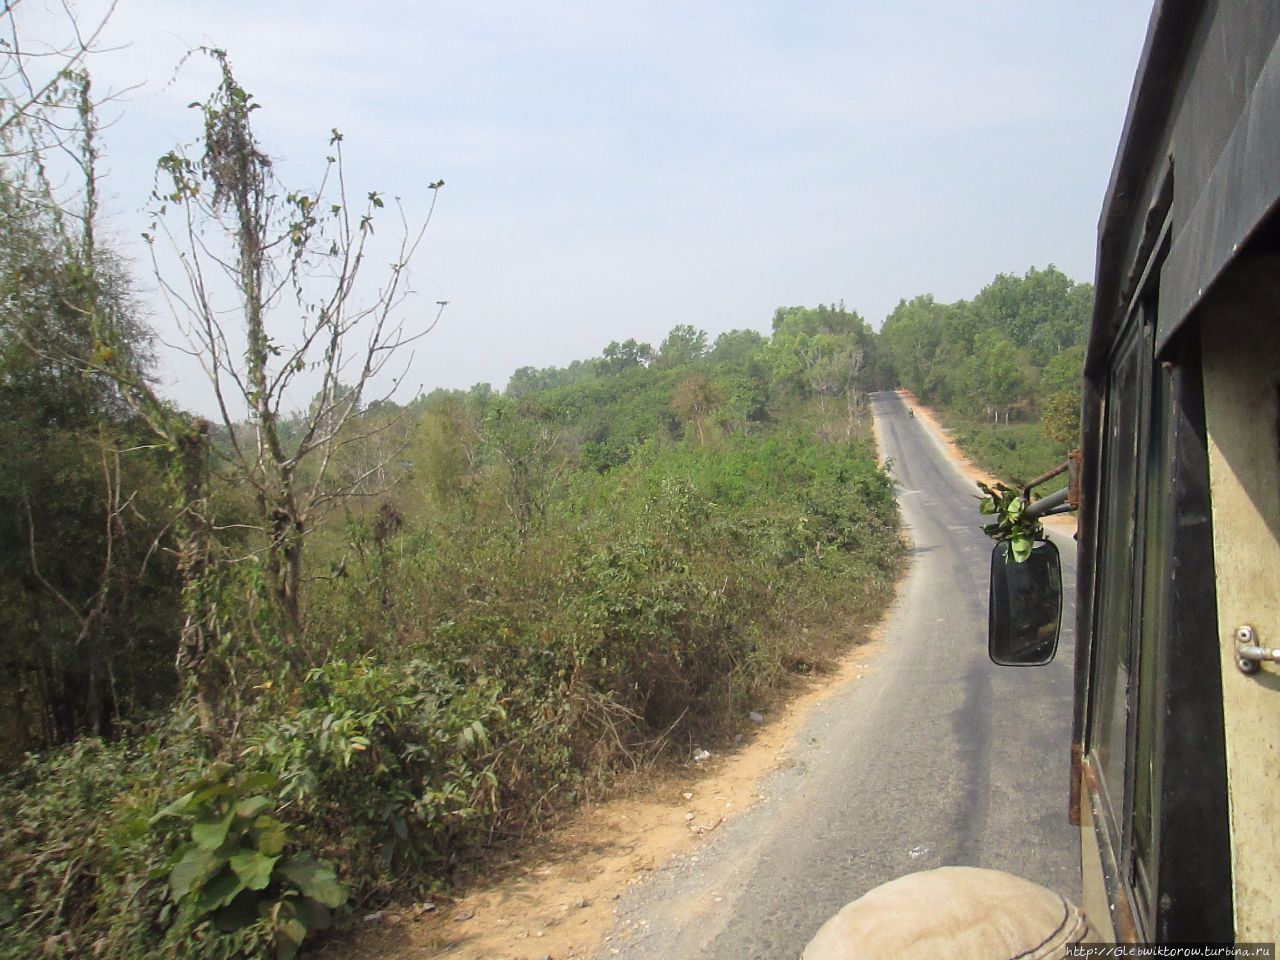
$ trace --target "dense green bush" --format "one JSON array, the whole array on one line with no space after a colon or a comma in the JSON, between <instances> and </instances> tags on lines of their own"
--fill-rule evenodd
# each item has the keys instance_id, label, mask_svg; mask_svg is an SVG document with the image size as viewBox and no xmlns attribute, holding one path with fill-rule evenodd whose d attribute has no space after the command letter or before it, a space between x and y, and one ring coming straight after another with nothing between
<instances>
[{"instance_id":1,"label":"dense green bush","mask_svg":"<svg viewBox=\"0 0 1280 960\"><path fill-rule=\"evenodd\" d=\"M995 476L1015 486L1020 486L1066 461L1067 445L1047 437L1038 423L1015 423L998 425L960 421L956 426L954 437L966 454L978 465ZM1041 494L1049 493L1065 485L1065 478L1059 478L1038 489Z\"/></svg>"},{"instance_id":2,"label":"dense green bush","mask_svg":"<svg viewBox=\"0 0 1280 960\"><path fill-rule=\"evenodd\" d=\"M171 957L202 955L192 945L209 934L176 924L163 881L179 838L177 827L152 829L149 819L170 797L175 771L195 771L203 761L190 730L176 724L146 735L110 743L86 737L67 747L31 758L5 776L0 789L0 926L0 956L6 960L38 956Z\"/></svg>"}]
</instances>

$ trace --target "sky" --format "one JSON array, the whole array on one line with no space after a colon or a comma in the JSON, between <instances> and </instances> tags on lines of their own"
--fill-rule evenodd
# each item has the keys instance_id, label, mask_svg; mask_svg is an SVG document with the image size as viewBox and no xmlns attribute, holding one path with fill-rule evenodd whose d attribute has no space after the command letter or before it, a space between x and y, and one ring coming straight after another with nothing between
<instances>
[{"instance_id":1,"label":"sky","mask_svg":"<svg viewBox=\"0 0 1280 960\"><path fill-rule=\"evenodd\" d=\"M410 328L434 317L436 300L450 301L439 326L416 345L401 394L487 382L500 389L518 366L563 366L631 337L657 345L675 324L692 324L710 335L745 326L767 332L775 307L842 302L877 327L900 300L929 292L942 302L972 297L997 275L1055 264L1076 281L1092 280L1096 226L1149 17L1150 0L795 0L631 0L447 0L220 0L119 0L91 62L96 88L119 94L104 110L104 234L135 264L140 298L163 342L177 339L141 243L156 158L196 135L198 116L186 106L211 91L215 73L199 59L178 67L185 51L202 44L226 48L242 85L257 98L258 136L285 184L308 189L320 179L332 128L341 129L351 191L402 197L412 218L425 212L432 180L446 181L411 276L415 296L403 308ZM203 411L209 400L197 369L174 351L162 350L165 390L186 407ZM90 21L102 7L80 0L77 13Z\"/></svg>"}]
</instances>

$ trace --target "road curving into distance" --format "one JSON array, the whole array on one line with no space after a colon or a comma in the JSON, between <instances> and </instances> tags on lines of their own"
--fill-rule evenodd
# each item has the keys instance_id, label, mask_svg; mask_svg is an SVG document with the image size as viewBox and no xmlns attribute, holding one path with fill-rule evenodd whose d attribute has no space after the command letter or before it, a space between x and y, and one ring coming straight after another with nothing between
<instances>
[{"instance_id":1,"label":"road curving into distance","mask_svg":"<svg viewBox=\"0 0 1280 960\"><path fill-rule=\"evenodd\" d=\"M722 826L709 842L670 863L619 901L616 928L598 956L650 960L774 960L796 957L818 927L849 900L903 873L945 865L971 865L1005 870L1079 898L1076 831L1067 824L1075 567L1071 537L1057 535L1068 589L1062 642L1056 662L1041 668L1000 668L988 662L985 644L990 541L981 533L974 482L963 478L940 442L895 392L871 396L883 456L889 459L911 544L911 563L898 599L881 628L882 643L862 676L838 687L816 708L788 751L790 761L763 783L760 803Z\"/></svg>"}]
</instances>

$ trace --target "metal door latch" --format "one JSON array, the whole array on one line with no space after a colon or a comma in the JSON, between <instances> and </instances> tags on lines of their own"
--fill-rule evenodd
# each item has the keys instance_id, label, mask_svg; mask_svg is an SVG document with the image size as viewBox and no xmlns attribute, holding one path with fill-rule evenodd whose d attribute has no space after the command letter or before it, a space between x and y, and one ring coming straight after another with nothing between
<instances>
[{"instance_id":1,"label":"metal door latch","mask_svg":"<svg viewBox=\"0 0 1280 960\"><path fill-rule=\"evenodd\" d=\"M1262 647L1259 643L1259 638L1254 627L1246 624L1239 627L1235 630L1236 653L1236 662L1239 669L1247 675L1258 671L1262 662L1280 662L1280 649Z\"/></svg>"}]
</instances>

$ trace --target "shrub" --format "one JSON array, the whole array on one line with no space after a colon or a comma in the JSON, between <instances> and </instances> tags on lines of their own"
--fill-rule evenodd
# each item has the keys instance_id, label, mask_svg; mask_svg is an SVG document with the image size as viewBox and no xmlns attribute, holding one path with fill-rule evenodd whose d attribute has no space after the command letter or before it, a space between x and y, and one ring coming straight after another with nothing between
<instances>
[{"instance_id":1,"label":"shrub","mask_svg":"<svg viewBox=\"0 0 1280 960\"><path fill-rule=\"evenodd\" d=\"M955 431L955 439L965 452L978 465L1005 482L1015 486L1020 486L1059 465L1066 459L1067 446L1046 436L1038 423L1017 423L1005 425L975 424L961 422ZM1049 493L1065 485L1065 479L1060 478L1038 489L1041 494Z\"/></svg>"},{"instance_id":2,"label":"shrub","mask_svg":"<svg viewBox=\"0 0 1280 960\"><path fill-rule=\"evenodd\" d=\"M372 535L375 512L328 531L313 553L328 575L311 595L305 669L279 666L263 652L228 659L237 708L217 757L209 755L184 708L115 744L89 740L27 762L0 785L0 927L0 957L91 955L107 958L289 956L345 901L366 906L450 883L458 867L498 838L524 836L623 770L669 749L733 733L746 711L761 708L788 670L809 667L836 649L890 593L901 552L891 486L865 443L830 443L801 430L732 436L704 443L652 439L634 449L629 462L603 473L579 470L537 529L520 529L499 512L454 511ZM251 577L226 585L226 610L253 610ZM269 635L270 624L234 621L227 636Z\"/></svg>"},{"instance_id":3,"label":"shrub","mask_svg":"<svg viewBox=\"0 0 1280 960\"><path fill-rule=\"evenodd\" d=\"M268 941L274 946L277 960L291 960L309 933L330 926L332 910L346 904L348 889L338 881L332 866L303 851L286 856L290 828L275 815L275 798L256 791L276 788L277 778L263 772L236 775L229 763L217 762L181 796L150 819L152 826L170 817L191 818L190 839L177 850L168 878L169 897L183 909L185 925L208 918L219 933L239 934L240 945L252 947Z\"/></svg>"},{"instance_id":4,"label":"shrub","mask_svg":"<svg viewBox=\"0 0 1280 960\"><path fill-rule=\"evenodd\" d=\"M148 822L166 795L174 772L202 762L193 737L180 718L145 735L110 743L91 737L40 756L31 756L0 783L0 925L0 958L95 956L120 958L201 956L198 948L187 949L205 933L175 924L164 883L178 838L177 829L152 830Z\"/></svg>"}]
</instances>

